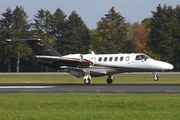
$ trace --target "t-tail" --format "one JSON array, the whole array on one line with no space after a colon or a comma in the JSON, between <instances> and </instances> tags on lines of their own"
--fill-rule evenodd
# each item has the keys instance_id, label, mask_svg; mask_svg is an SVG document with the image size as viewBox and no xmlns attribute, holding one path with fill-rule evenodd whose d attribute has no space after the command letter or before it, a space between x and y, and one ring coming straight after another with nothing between
<instances>
[{"instance_id":1,"label":"t-tail","mask_svg":"<svg viewBox=\"0 0 180 120\"><path fill-rule=\"evenodd\" d=\"M39 39L24 39L36 55L37 56L62 56L50 46L45 42L43 40Z\"/></svg>"},{"instance_id":2,"label":"t-tail","mask_svg":"<svg viewBox=\"0 0 180 120\"><path fill-rule=\"evenodd\" d=\"M52 67L54 66L51 66L54 61L56 61L57 57L58 58L62 56L55 50L45 42L42 40L37 38L33 38L31 39L21 39L11 40L14 41L26 41L26 42L30 47L35 54L37 59L38 59L38 62L45 65ZM5 40L8 41L12 41L10 40Z\"/></svg>"}]
</instances>

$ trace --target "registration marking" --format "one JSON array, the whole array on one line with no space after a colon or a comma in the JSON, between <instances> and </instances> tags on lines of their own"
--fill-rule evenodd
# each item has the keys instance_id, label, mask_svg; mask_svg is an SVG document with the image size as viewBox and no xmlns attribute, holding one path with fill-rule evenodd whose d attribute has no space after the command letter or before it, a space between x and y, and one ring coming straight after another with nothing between
<instances>
[{"instance_id":1,"label":"registration marking","mask_svg":"<svg viewBox=\"0 0 180 120\"><path fill-rule=\"evenodd\" d=\"M36 89L49 88L53 88L55 86L0 86L0 89L23 89L21 88L28 89L33 89L38 88Z\"/></svg>"}]
</instances>

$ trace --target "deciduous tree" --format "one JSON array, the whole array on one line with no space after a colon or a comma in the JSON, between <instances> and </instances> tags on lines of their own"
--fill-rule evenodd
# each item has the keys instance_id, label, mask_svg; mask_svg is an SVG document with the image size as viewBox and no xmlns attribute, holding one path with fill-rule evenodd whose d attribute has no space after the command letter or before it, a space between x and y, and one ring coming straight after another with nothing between
<instances>
[{"instance_id":1,"label":"deciduous tree","mask_svg":"<svg viewBox=\"0 0 180 120\"><path fill-rule=\"evenodd\" d=\"M147 51L147 44L149 40L149 33L145 25L143 24L136 23L135 25L136 27L133 37L132 44L132 52L143 52Z\"/></svg>"}]
</instances>

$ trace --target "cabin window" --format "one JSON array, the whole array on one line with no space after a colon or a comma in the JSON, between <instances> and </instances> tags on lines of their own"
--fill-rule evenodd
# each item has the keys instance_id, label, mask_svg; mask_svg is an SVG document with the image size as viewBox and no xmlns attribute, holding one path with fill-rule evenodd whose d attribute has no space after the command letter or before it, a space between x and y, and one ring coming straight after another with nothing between
<instances>
[{"instance_id":1,"label":"cabin window","mask_svg":"<svg viewBox=\"0 0 180 120\"><path fill-rule=\"evenodd\" d=\"M116 57L115 56L114 61L117 61L118 59L118 57Z\"/></svg>"},{"instance_id":2,"label":"cabin window","mask_svg":"<svg viewBox=\"0 0 180 120\"><path fill-rule=\"evenodd\" d=\"M102 61L102 57L99 57L98 61L101 62Z\"/></svg>"},{"instance_id":3,"label":"cabin window","mask_svg":"<svg viewBox=\"0 0 180 120\"><path fill-rule=\"evenodd\" d=\"M105 63L107 61L107 57L105 57L104 60Z\"/></svg>"},{"instance_id":4,"label":"cabin window","mask_svg":"<svg viewBox=\"0 0 180 120\"><path fill-rule=\"evenodd\" d=\"M113 58L111 57L110 56L109 61L112 61Z\"/></svg>"},{"instance_id":5,"label":"cabin window","mask_svg":"<svg viewBox=\"0 0 180 120\"><path fill-rule=\"evenodd\" d=\"M123 57L120 57L120 61L123 61Z\"/></svg>"},{"instance_id":6,"label":"cabin window","mask_svg":"<svg viewBox=\"0 0 180 120\"><path fill-rule=\"evenodd\" d=\"M129 61L130 57L128 55L125 60L128 61Z\"/></svg>"}]
</instances>

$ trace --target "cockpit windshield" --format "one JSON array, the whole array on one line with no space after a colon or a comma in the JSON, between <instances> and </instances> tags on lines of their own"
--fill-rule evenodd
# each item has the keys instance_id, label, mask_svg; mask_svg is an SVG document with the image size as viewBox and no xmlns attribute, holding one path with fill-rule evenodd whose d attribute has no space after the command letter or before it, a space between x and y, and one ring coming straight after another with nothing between
<instances>
[{"instance_id":1,"label":"cockpit windshield","mask_svg":"<svg viewBox=\"0 0 180 120\"><path fill-rule=\"evenodd\" d=\"M145 54L138 54L140 55L136 55L135 60L141 60L152 59L152 58Z\"/></svg>"}]
</instances>

